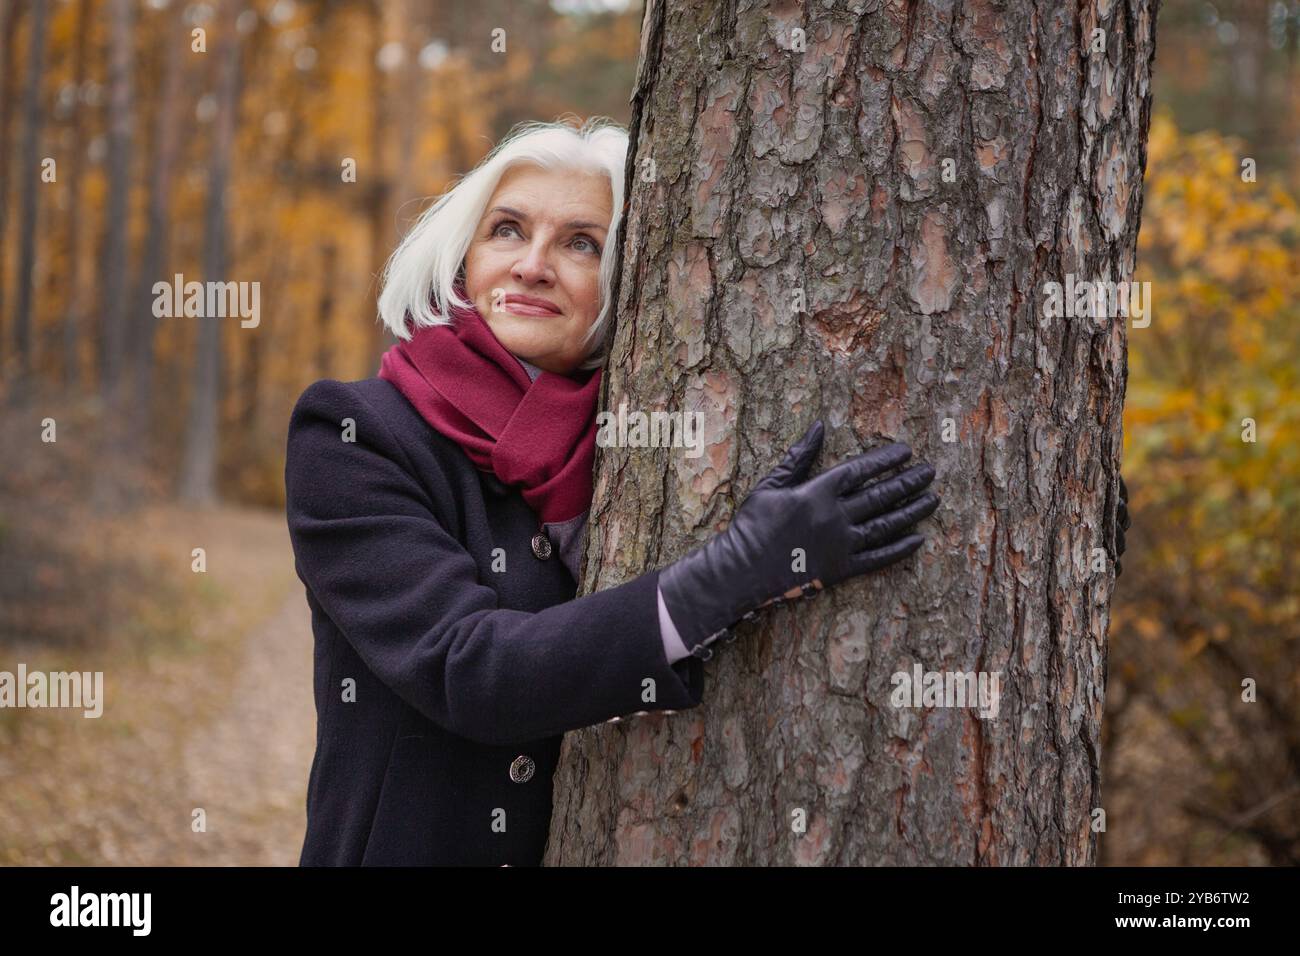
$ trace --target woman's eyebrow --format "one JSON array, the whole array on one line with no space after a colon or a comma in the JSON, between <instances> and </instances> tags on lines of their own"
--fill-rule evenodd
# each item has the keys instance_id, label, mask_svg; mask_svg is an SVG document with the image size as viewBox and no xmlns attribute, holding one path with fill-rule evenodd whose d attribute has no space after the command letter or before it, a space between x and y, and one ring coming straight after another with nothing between
<instances>
[{"instance_id":1,"label":"woman's eyebrow","mask_svg":"<svg viewBox=\"0 0 1300 956\"><path fill-rule=\"evenodd\" d=\"M575 220L564 224L564 228L575 229L599 229L607 232L607 226L595 222ZM522 221L528 221L530 217L526 213L510 207L502 206L496 206L488 212L501 212L515 217Z\"/></svg>"}]
</instances>

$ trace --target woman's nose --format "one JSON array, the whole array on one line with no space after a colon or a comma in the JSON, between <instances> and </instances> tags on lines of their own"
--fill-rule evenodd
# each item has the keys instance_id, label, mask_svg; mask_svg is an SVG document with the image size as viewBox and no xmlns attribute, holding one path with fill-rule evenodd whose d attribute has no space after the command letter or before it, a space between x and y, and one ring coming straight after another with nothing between
<instances>
[{"instance_id":1,"label":"woman's nose","mask_svg":"<svg viewBox=\"0 0 1300 956\"><path fill-rule=\"evenodd\" d=\"M547 280L553 277L548 257L548 253L544 245L540 242L532 245L515 265L514 271L515 277L521 281L532 282Z\"/></svg>"}]
</instances>

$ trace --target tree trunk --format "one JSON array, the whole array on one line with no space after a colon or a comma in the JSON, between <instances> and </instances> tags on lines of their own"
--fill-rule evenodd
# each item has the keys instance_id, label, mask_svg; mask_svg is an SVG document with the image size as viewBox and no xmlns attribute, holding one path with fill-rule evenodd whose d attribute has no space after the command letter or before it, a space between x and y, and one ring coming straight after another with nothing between
<instances>
[{"instance_id":1,"label":"tree trunk","mask_svg":"<svg viewBox=\"0 0 1300 956\"><path fill-rule=\"evenodd\" d=\"M132 362L135 426L130 433L138 453L147 449L147 437L152 434L153 378L158 320L153 313L153 286L158 281L171 282L167 267L169 259L172 188L181 146L180 135L187 107L191 100L182 58L188 54L190 29L184 15L184 5L178 4L165 13L166 21L162 29L165 46L161 100L155 117L152 168L148 181L149 191L145 247L136 279L131 321L133 331Z\"/></svg>"},{"instance_id":2,"label":"tree trunk","mask_svg":"<svg viewBox=\"0 0 1300 956\"><path fill-rule=\"evenodd\" d=\"M381 271L388 256L394 247L394 230L388 219L393 186L388 172L387 145L391 124L388 90L389 84L381 54L389 37L388 21L393 12L376 0L367 7L371 28L371 51L369 76L372 105L369 111L371 146L369 163L362 165L358 159L358 179L369 198L369 215L371 231L371 261L376 275ZM383 326L377 322L373 326L368 347L367 365L377 370L380 357L389 345Z\"/></svg>"},{"instance_id":3,"label":"tree trunk","mask_svg":"<svg viewBox=\"0 0 1300 956\"><path fill-rule=\"evenodd\" d=\"M32 336L38 219L37 199L44 184L41 179L42 94L44 82L45 47L48 29L48 11L44 4L36 3L32 9L27 79L23 105L24 127L22 149L22 172L19 178L21 202L19 261L15 315L15 350L18 362L17 379L19 394L25 394L32 369Z\"/></svg>"},{"instance_id":4,"label":"tree trunk","mask_svg":"<svg viewBox=\"0 0 1300 956\"><path fill-rule=\"evenodd\" d=\"M241 5L240 0L223 0L219 25L217 101L205 216L204 249L204 279L209 282L227 282L227 199L239 104L241 41L236 24ZM218 417L220 412L221 334L222 317L209 315L199 318L190 410L179 488L180 497L189 503L210 504L217 500Z\"/></svg>"},{"instance_id":5,"label":"tree trunk","mask_svg":"<svg viewBox=\"0 0 1300 956\"><path fill-rule=\"evenodd\" d=\"M0 168L7 170L14 168L11 164L10 129L15 96L16 75L14 54L23 5L22 0L6 2L0 15ZM4 319L5 294L7 285L5 244L7 229L10 186L10 177L6 176L4 182L0 183L0 373L4 372L4 364L11 347Z\"/></svg>"},{"instance_id":6,"label":"tree trunk","mask_svg":"<svg viewBox=\"0 0 1300 956\"><path fill-rule=\"evenodd\" d=\"M86 154L86 131L90 124L84 104L84 95L92 16L92 0L79 0L77 14L75 72L71 142L73 146L65 163L69 193L66 228L68 255L66 300L63 324L63 385L76 389L81 384L81 314L83 309L82 262L82 234L81 223L86 211L82 208L82 188L84 161Z\"/></svg>"},{"instance_id":7,"label":"tree trunk","mask_svg":"<svg viewBox=\"0 0 1300 956\"><path fill-rule=\"evenodd\" d=\"M109 139L106 175L108 180L108 199L104 245L101 257L100 300L97 312L102 318L101 388L112 421L123 397L118 390L122 383L127 343L128 289L127 280L129 224L131 187L131 143L133 128L133 108L131 79L133 59L134 4L129 0L113 0L109 9L111 24L109 75Z\"/></svg>"},{"instance_id":8,"label":"tree trunk","mask_svg":"<svg viewBox=\"0 0 1300 956\"><path fill-rule=\"evenodd\" d=\"M331 329L335 304L335 277L337 273L338 248L334 241L326 241L319 247L321 256L320 283L317 300L316 331L316 352L315 361L317 378L329 378L333 371L333 353Z\"/></svg>"},{"instance_id":9,"label":"tree trunk","mask_svg":"<svg viewBox=\"0 0 1300 956\"><path fill-rule=\"evenodd\" d=\"M583 590L604 589L677 558L715 532L815 417L826 420L827 440L814 474L884 440L903 440L936 468L940 510L918 527L927 543L913 558L761 617L707 663L703 705L675 715L653 713L568 735L558 772L547 864L1090 864L1097 853L1092 811L1100 806L1099 758L1127 336L1126 319L1045 318L1045 282L1132 277L1139 221L1158 0L1077 6L1052 2L835 4L736 14L734 6L648 0L635 94L619 315L601 408L702 412L707 449L697 458L678 448L600 448ZM894 674L922 671L999 675L999 707L985 720L977 707L896 706ZM1091 50L1094 26L1105 32L1105 52Z\"/></svg>"}]
</instances>

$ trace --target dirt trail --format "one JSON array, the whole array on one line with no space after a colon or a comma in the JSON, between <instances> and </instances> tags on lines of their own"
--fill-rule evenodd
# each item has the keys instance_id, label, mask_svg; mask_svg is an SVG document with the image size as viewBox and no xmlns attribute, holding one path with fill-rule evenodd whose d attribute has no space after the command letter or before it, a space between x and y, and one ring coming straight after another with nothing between
<instances>
[{"instance_id":1,"label":"dirt trail","mask_svg":"<svg viewBox=\"0 0 1300 956\"><path fill-rule=\"evenodd\" d=\"M133 514L117 528L95 528L99 550L108 555L152 555L160 575L139 585L143 600L132 613L88 618L88 640L74 647L14 638L0 644L0 670L14 671L20 661L32 672L72 670L103 673L103 714L92 720L69 708L0 709L0 865L297 865L305 826L305 796L315 737L310 616L301 583L297 580L282 514L229 507L199 510L160 506ZM206 548L209 573L192 573L190 549ZM206 831L193 829L195 808L206 811Z\"/></svg>"},{"instance_id":2,"label":"dirt trail","mask_svg":"<svg viewBox=\"0 0 1300 956\"><path fill-rule=\"evenodd\" d=\"M183 767L193 804L206 810L206 831L187 842L186 858L177 863L213 865L297 865L305 826L305 798L308 774L314 750L315 712L312 697L312 637L309 612L301 588L296 586L277 612L252 632L245 641L242 660L228 703L214 719L196 728L183 745Z\"/></svg>"}]
</instances>

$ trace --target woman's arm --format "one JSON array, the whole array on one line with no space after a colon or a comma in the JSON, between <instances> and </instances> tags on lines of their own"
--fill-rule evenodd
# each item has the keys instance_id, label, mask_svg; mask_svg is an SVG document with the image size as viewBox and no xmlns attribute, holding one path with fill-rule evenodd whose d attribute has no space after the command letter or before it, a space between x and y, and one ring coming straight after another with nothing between
<instances>
[{"instance_id":1,"label":"woman's arm","mask_svg":"<svg viewBox=\"0 0 1300 956\"><path fill-rule=\"evenodd\" d=\"M475 560L435 517L436 507L388 425L352 385L328 380L312 384L300 398L290 419L286 466L287 519L299 576L369 668L400 697L432 721L458 735L489 745L526 742L640 711L689 708L701 703L702 669L695 658L670 666L659 628L657 570L626 583L534 613L498 608L496 591L479 582ZM342 441L344 418L355 420L355 442ZM647 680L653 681L655 701L642 700Z\"/></svg>"}]
</instances>

